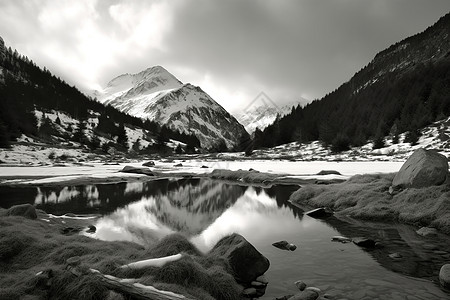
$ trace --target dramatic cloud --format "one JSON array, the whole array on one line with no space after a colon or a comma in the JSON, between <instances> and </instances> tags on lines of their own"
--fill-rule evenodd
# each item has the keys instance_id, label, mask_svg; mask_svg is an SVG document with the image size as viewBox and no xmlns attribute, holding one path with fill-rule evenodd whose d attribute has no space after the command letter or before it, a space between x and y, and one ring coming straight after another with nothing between
<instances>
[{"instance_id":1,"label":"dramatic cloud","mask_svg":"<svg viewBox=\"0 0 450 300\"><path fill-rule=\"evenodd\" d=\"M332 0L290 0L244 1L236 0L220 1L204 0L136 1L114 0L2 0L0 4L0 34L7 44L81 89L85 91L105 85L108 80L123 73L134 73L155 65L162 65L182 81L199 85L226 108L233 110L243 107L262 91L280 104L304 97L310 99L319 98L337 87L370 61L377 52L400 40L423 30L450 11L450 2L446 0Z\"/></svg>"}]
</instances>

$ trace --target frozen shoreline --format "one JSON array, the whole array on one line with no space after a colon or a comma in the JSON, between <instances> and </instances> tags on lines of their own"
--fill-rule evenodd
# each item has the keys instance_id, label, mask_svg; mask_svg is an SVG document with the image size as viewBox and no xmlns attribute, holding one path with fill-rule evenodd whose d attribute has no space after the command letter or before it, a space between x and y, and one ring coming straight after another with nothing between
<instances>
[{"instance_id":1,"label":"frozen shoreline","mask_svg":"<svg viewBox=\"0 0 450 300\"><path fill-rule=\"evenodd\" d=\"M392 173L399 170L403 162L387 162L383 161L365 162L359 162L299 161L250 160L229 161L211 160L194 160L155 161L155 166L148 168L162 176L193 175L201 175L206 176L216 169L232 170L232 171L253 169L261 172L305 180L314 179L324 180L337 179L345 180L357 174ZM142 168L143 160L129 163L105 164L97 162L81 165L51 166L0 166L0 184L6 185L13 184L44 184L62 182L69 182L91 180L97 182L126 181L141 180L149 177L145 175L118 172L126 165ZM343 175L315 175L323 170L334 170ZM181 164L183 166L175 166Z\"/></svg>"}]
</instances>

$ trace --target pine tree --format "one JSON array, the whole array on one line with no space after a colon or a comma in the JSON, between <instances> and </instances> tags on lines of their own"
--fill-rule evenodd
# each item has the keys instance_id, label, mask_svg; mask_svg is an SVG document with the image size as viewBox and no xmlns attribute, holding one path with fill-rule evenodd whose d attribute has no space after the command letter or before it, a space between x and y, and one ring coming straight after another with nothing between
<instances>
[{"instance_id":1,"label":"pine tree","mask_svg":"<svg viewBox=\"0 0 450 300\"><path fill-rule=\"evenodd\" d=\"M181 145L182 144L178 144L175 150L175 153L178 154L182 154L183 152Z\"/></svg>"},{"instance_id":2,"label":"pine tree","mask_svg":"<svg viewBox=\"0 0 450 300\"><path fill-rule=\"evenodd\" d=\"M392 137L392 143L394 144L398 144L399 142L399 134L398 125L397 127L398 120L396 120L390 130L390 134Z\"/></svg>"},{"instance_id":3,"label":"pine tree","mask_svg":"<svg viewBox=\"0 0 450 300\"><path fill-rule=\"evenodd\" d=\"M91 139L89 145L89 146L92 150L96 150L96 149L100 148L101 142L100 138L96 135L94 134Z\"/></svg>"},{"instance_id":4,"label":"pine tree","mask_svg":"<svg viewBox=\"0 0 450 300\"><path fill-rule=\"evenodd\" d=\"M86 129L86 125L85 122L81 121L80 121L76 130L74 131L73 136L73 141L77 142L81 144L87 144L89 141L86 136L84 130Z\"/></svg>"},{"instance_id":5,"label":"pine tree","mask_svg":"<svg viewBox=\"0 0 450 300\"><path fill-rule=\"evenodd\" d=\"M416 145L419 139L420 135L421 135L419 130L417 129L412 129L407 133L405 137L404 142L409 142L411 146L412 146Z\"/></svg>"},{"instance_id":6,"label":"pine tree","mask_svg":"<svg viewBox=\"0 0 450 300\"><path fill-rule=\"evenodd\" d=\"M139 153L141 149L140 141L139 137L133 144L132 146L132 150L136 153Z\"/></svg>"},{"instance_id":7,"label":"pine tree","mask_svg":"<svg viewBox=\"0 0 450 300\"><path fill-rule=\"evenodd\" d=\"M117 143L127 149L128 149L128 139L125 128L123 123L122 122L119 126L118 130L117 139Z\"/></svg>"},{"instance_id":8,"label":"pine tree","mask_svg":"<svg viewBox=\"0 0 450 300\"><path fill-rule=\"evenodd\" d=\"M9 137L10 139L6 126L1 123L0 124L0 148L9 148L10 146L10 142Z\"/></svg>"},{"instance_id":9,"label":"pine tree","mask_svg":"<svg viewBox=\"0 0 450 300\"><path fill-rule=\"evenodd\" d=\"M350 139L344 134L338 134L333 140L331 144L331 151L336 153L349 150L350 148Z\"/></svg>"}]
</instances>

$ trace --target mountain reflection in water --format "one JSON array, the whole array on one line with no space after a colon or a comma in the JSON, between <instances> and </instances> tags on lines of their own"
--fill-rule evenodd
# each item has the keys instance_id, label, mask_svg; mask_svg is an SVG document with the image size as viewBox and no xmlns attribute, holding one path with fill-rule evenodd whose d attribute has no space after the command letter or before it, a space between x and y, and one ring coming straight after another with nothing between
<instances>
[{"instance_id":1,"label":"mountain reflection in water","mask_svg":"<svg viewBox=\"0 0 450 300\"><path fill-rule=\"evenodd\" d=\"M117 209L112 213L104 216L96 223L97 231L96 236L101 239L108 240L127 240L145 244L150 243L172 232L180 232L192 238L193 242L203 251L207 251L222 237L233 232L247 233L254 235L261 227L260 223L270 228L276 228L280 218L284 220L283 214L292 216L292 210L279 210L279 207L288 205L286 201L290 194L287 190L294 191L297 187L284 187L282 192L278 187L265 189L236 185L232 185L217 181L205 179L195 179L197 180L165 181L161 182L165 187L160 193L146 194L146 182L138 182L127 185L125 197L129 196L133 191L141 195L140 199ZM296 217L302 216L295 211Z\"/></svg>"}]
</instances>

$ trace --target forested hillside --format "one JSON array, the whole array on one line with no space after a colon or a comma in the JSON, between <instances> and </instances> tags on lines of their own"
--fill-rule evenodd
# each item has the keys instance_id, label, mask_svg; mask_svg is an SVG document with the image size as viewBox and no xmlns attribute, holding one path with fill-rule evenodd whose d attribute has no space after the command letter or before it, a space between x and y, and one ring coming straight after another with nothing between
<instances>
[{"instance_id":1,"label":"forested hillside","mask_svg":"<svg viewBox=\"0 0 450 300\"><path fill-rule=\"evenodd\" d=\"M125 152L129 150L128 137L125 127L142 129L148 137L150 150L157 153L166 141L172 139L188 144L189 151L193 151L195 147L200 147L200 143L195 136L179 133L156 123L127 115L110 106L106 106L87 97L75 87L52 75L50 71L46 69L42 70L26 57L22 56L16 51L5 47L0 37L0 147L9 147L10 143L17 140L22 134L35 137L47 142L53 142L59 138L62 138L95 148L104 148L113 147ZM77 126L62 124L59 115L69 117L76 120ZM50 112L59 116L56 120L51 120L44 115ZM154 146L150 140L155 140ZM102 146L102 142L109 144Z\"/></svg>"},{"instance_id":2,"label":"forested hillside","mask_svg":"<svg viewBox=\"0 0 450 300\"><path fill-rule=\"evenodd\" d=\"M253 143L256 148L269 147L295 141L306 142L318 140L335 151L347 150L352 146L361 146L369 140L374 141L374 147L382 147L386 135L394 136L394 143L400 133L407 132L406 141L415 143L420 134L420 129L429 124L450 115L450 13L436 23L423 32L402 41L377 54L373 61L358 72L347 82L321 99L302 107L293 108L290 114L277 120L263 131L256 130Z\"/></svg>"}]
</instances>

